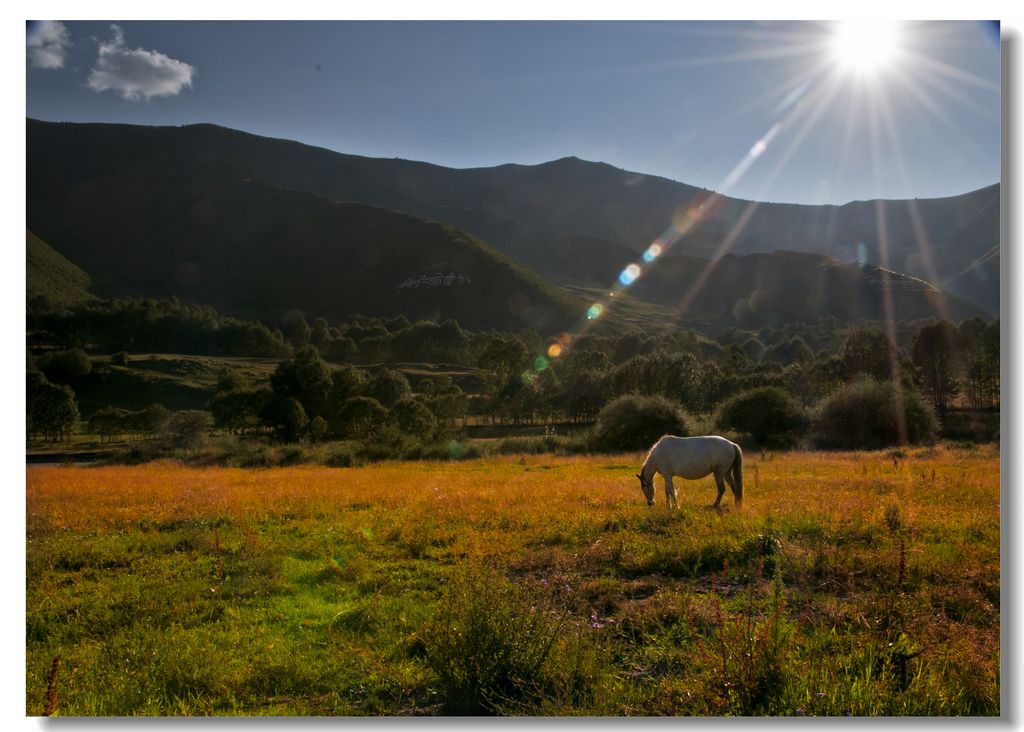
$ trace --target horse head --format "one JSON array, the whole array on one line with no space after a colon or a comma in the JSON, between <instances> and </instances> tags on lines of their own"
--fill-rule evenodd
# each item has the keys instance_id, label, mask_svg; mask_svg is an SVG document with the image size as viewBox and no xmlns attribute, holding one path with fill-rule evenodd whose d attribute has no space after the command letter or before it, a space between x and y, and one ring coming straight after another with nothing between
<instances>
[{"instance_id":1,"label":"horse head","mask_svg":"<svg viewBox=\"0 0 1024 732\"><path fill-rule=\"evenodd\" d=\"M654 490L653 475L651 480L645 481L641 473L635 476L640 480L641 489L646 499L649 506L653 505L654 501Z\"/></svg>"}]
</instances>

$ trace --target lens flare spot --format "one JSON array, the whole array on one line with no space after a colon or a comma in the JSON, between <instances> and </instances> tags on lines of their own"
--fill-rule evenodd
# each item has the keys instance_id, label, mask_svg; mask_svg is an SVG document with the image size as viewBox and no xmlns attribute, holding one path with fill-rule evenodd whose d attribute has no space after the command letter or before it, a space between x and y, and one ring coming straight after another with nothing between
<instances>
[{"instance_id":1,"label":"lens flare spot","mask_svg":"<svg viewBox=\"0 0 1024 732\"><path fill-rule=\"evenodd\" d=\"M643 255L644 261L650 263L663 253L663 246L658 242L653 242Z\"/></svg>"},{"instance_id":2,"label":"lens flare spot","mask_svg":"<svg viewBox=\"0 0 1024 732\"><path fill-rule=\"evenodd\" d=\"M447 446L447 452L451 458L458 458L465 452L465 448L462 444L455 440L451 440Z\"/></svg>"},{"instance_id":3,"label":"lens flare spot","mask_svg":"<svg viewBox=\"0 0 1024 732\"><path fill-rule=\"evenodd\" d=\"M561 343L552 343L547 350L547 354L550 359L554 359L560 357L562 353L563 349Z\"/></svg>"},{"instance_id":4,"label":"lens flare spot","mask_svg":"<svg viewBox=\"0 0 1024 732\"><path fill-rule=\"evenodd\" d=\"M544 371L549 365L548 359L541 355L540 355L535 358L533 363L533 367L536 372Z\"/></svg>"},{"instance_id":5,"label":"lens flare spot","mask_svg":"<svg viewBox=\"0 0 1024 732\"><path fill-rule=\"evenodd\" d=\"M863 242L858 242L857 247L857 260L858 264L862 267L866 265L868 260L868 252L867 248Z\"/></svg>"},{"instance_id":6,"label":"lens flare spot","mask_svg":"<svg viewBox=\"0 0 1024 732\"><path fill-rule=\"evenodd\" d=\"M619 280L622 285L627 286L631 285L639 276L641 271L639 265L634 263L628 266L620 275Z\"/></svg>"},{"instance_id":7,"label":"lens flare spot","mask_svg":"<svg viewBox=\"0 0 1024 732\"><path fill-rule=\"evenodd\" d=\"M588 320L593 320L598 318L602 314L604 309L603 306L598 303L594 303L587 311L587 316Z\"/></svg>"},{"instance_id":8,"label":"lens flare spot","mask_svg":"<svg viewBox=\"0 0 1024 732\"><path fill-rule=\"evenodd\" d=\"M537 378L537 374L531 370L527 370L521 374L521 380L524 385L529 385Z\"/></svg>"}]
</instances>

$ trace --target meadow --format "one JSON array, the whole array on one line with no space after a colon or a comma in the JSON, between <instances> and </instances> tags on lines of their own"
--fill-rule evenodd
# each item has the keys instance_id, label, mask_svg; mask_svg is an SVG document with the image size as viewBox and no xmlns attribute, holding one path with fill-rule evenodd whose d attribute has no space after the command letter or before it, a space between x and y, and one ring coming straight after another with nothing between
<instances>
[{"instance_id":1,"label":"meadow","mask_svg":"<svg viewBox=\"0 0 1024 732\"><path fill-rule=\"evenodd\" d=\"M679 483L679 510L667 510L659 480L655 506L645 505L635 476L643 456L506 456L456 462L394 462L351 468L300 466L272 469L196 468L168 462L127 467L33 466L27 467L26 712L30 715L379 715L496 714L529 715L998 715L1000 711L1000 506L998 445L867 452L747 454L743 509L736 510L727 491L721 513L708 508L714 497L713 480Z\"/></svg>"}]
</instances>

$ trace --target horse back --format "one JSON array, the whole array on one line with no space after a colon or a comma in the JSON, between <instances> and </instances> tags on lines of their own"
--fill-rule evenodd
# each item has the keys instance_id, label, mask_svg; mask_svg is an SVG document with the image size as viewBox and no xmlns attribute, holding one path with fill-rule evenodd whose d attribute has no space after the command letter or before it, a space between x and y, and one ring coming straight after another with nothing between
<instances>
[{"instance_id":1,"label":"horse back","mask_svg":"<svg viewBox=\"0 0 1024 732\"><path fill-rule=\"evenodd\" d=\"M657 443L654 457L663 474L667 472L684 478L693 479L702 478L712 473L727 470L732 466L736 453L734 442L718 436L682 437L666 435Z\"/></svg>"}]
</instances>

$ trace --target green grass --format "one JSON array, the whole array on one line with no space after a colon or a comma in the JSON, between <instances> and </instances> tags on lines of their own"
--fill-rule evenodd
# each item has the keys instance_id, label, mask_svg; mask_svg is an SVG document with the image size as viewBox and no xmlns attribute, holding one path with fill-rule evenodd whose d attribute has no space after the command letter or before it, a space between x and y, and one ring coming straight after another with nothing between
<instances>
[{"instance_id":1,"label":"green grass","mask_svg":"<svg viewBox=\"0 0 1024 732\"><path fill-rule=\"evenodd\" d=\"M140 467L28 469L26 712L68 715L351 715L482 714L589 715L999 715L1000 607L998 450L914 450L896 467L885 453L780 454L762 463L752 456L743 511L710 511L711 481L685 484L677 511L644 505L632 475L639 456L513 456L454 463L387 463L363 468L191 469L160 462Z\"/></svg>"}]
</instances>

